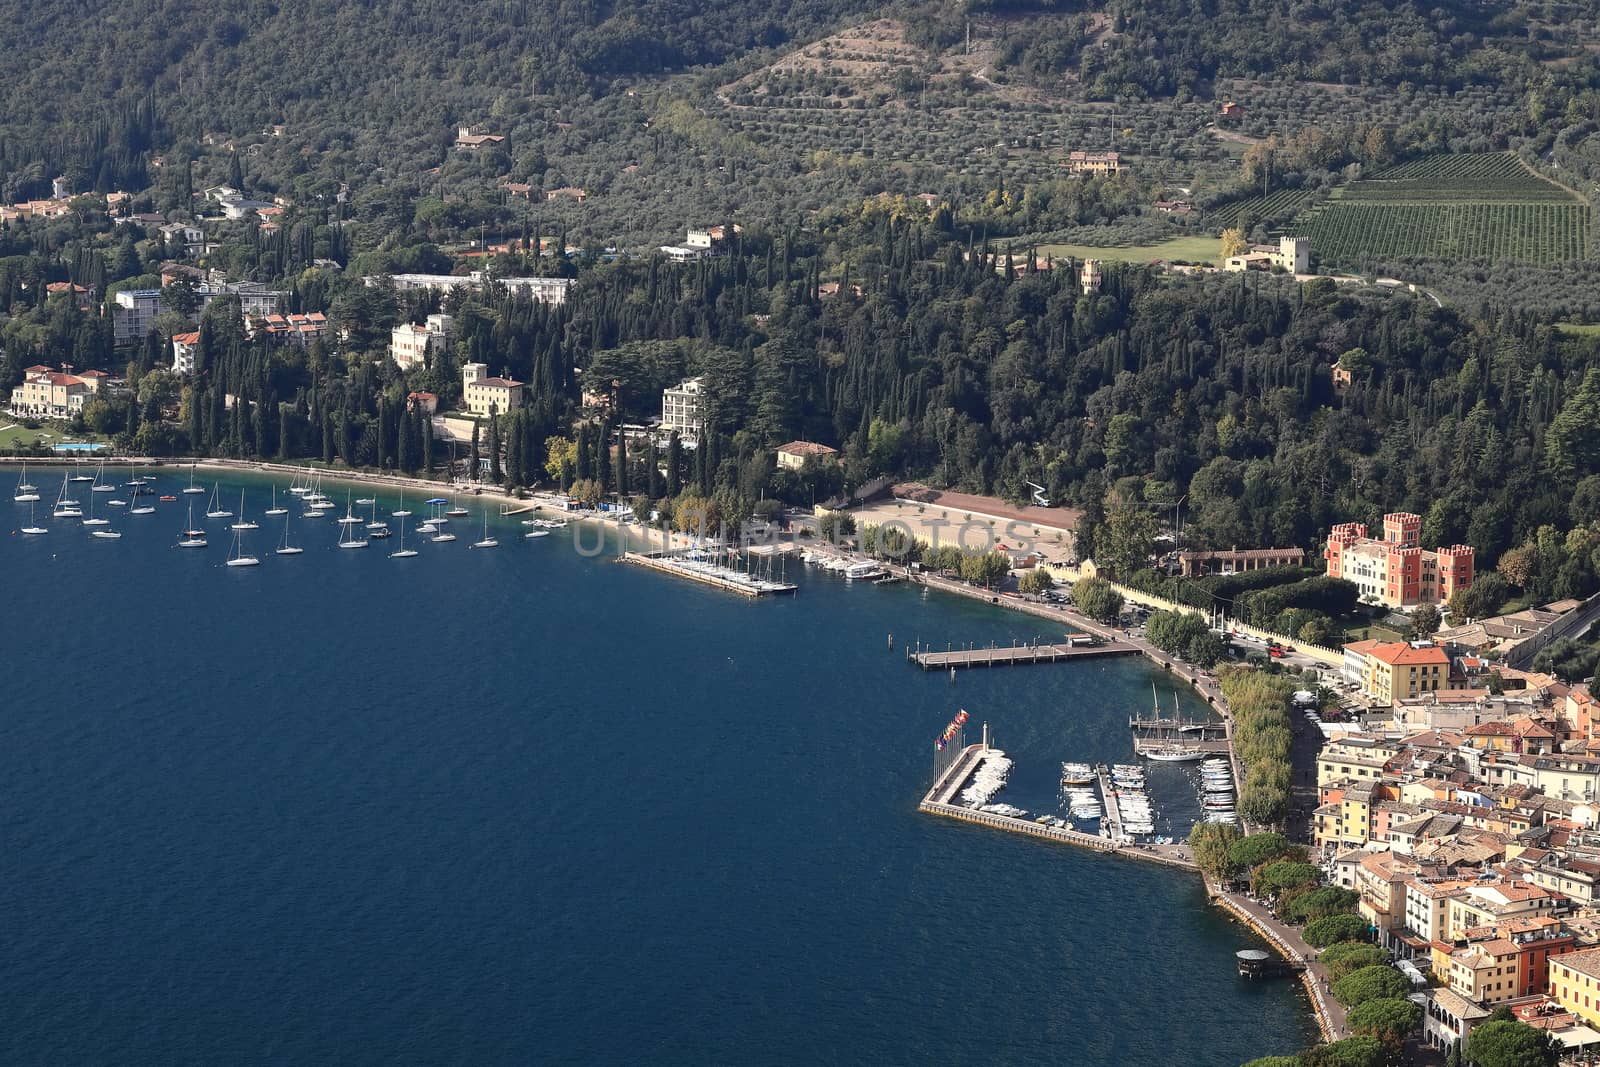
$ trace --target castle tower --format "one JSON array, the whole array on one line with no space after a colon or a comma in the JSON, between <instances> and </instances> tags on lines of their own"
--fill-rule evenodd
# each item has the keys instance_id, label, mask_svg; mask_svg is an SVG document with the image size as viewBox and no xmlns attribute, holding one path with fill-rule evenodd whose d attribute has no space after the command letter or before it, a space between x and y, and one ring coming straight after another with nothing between
<instances>
[{"instance_id":1,"label":"castle tower","mask_svg":"<svg viewBox=\"0 0 1600 1067\"><path fill-rule=\"evenodd\" d=\"M1389 545L1403 547L1414 547L1419 545L1421 516L1410 513L1390 513L1383 517L1384 534L1383 539Z\"/></svg>"},{"instance_id":2,"label":"castle tower","mask_svg":"<svg viewBox=\"0 0 1600 1067\"><path fill-rule=\"evenodd\" d=\"M1437 549L1439 594L1440 603L1447 602L1454 593L1469 588L1475 578L1475 551L1473 547L1464 545L1447 546Z\"/></svg>"},{"instance_id":3,"label":"castle tower","mask_svg":"<svg viewBox=\"0 0 1600 1067\"><path fill-rule=\"evenodd\" d=\"M1422 576L1422 550L1415 546L1398 547L1390 544L1386 553L1385 582L1385 602L1393 606L1404 606L1417 603L1421 598Z\"/></svg>"},{"instance_id":4,"label":"castle tower","mask_svg":"<svg viewBox=\"0 0 1600 1067\"><path fill-rule=\"evenodd\" d=\"M1342 523L1334 526L1331 530L1324 554L1326 562L1326 576L1333 578L1342 577L1342 559L1345 549L1367 536L1367 527L1361 523Z\"/></svg>"}]
</instances>

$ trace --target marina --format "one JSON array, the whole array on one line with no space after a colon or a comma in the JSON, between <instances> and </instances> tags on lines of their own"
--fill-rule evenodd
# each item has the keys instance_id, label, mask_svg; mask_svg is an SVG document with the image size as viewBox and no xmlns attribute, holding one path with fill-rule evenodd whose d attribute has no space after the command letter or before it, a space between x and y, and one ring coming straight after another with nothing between
<instances>
[{"instance_id":1,"label":"marina","mask_svg":"<svg viewBox=\"0 0 1600 1067\"><path fill-rule=\"evenodd\" d=\"M793 583L761 577L714 561L708 553L641 553L628 551L620 557L621 561L752 598L794 594L798 587Z\"/></svg>"}]
</instances>

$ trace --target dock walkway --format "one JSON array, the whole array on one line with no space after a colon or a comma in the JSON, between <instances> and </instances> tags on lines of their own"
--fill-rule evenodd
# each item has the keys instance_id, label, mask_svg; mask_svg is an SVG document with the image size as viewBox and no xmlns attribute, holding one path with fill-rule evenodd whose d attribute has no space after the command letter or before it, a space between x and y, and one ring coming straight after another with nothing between
<instances>
[{"instance_id":1,"label":"dock walkway","mask_svg":"<svg viewBox=\"0 0 1600 1067\"><path fill-rule=\"evenodd\" d=\"M661 554L647 554L628 551L619 558L623 561L752 598L775 595L793 595L798 588L795 584L771 581L752 577L734 569L708 562Z\"/></svg>"},{"instance_id":2,"label":"dock walkway","mask_svg":"<svg viewBox=\"0 0 1600 1067\"><path fill-rule=\"evenodd\" d=\"M1097 764L1095 770L1104 802L1105 817L1103 821L1113 840L1121 840L1123 836L1120 807L1114 786L1108 769L1105 764Z\"/></svg>"},{"instance_id":3,"label":"dock walkway","mask_svg":"<svg viewBox=\"0 0 1600 1067\"><path fill-rule=\"evenodd\" d=\"M1096 644L1037 643L1007 646L996 646L938 651L907 649L907 660L926 670L938 670L1036 664L1102 656L1135 654L1139 651L1134 645L1113 641Z\"/></svg>"}]
</instances>

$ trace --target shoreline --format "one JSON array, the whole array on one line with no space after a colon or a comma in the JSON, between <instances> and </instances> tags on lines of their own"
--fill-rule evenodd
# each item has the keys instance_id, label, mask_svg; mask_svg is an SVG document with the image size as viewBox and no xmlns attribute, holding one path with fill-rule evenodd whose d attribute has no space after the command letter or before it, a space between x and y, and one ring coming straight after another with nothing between
<instances>
[{"instance_id":1,"label":"shoreline","mask_svg":"<svg viewBox=\"0 0 1600 1067\"><path fill-rule=\"evenodd\" d=\"M519 497L491 484L457 483L381 472L234 459L163 460L140 457L105 457L105 463L126 468L166 469L178 474L191 467L198 473L208 470L294 477L310 470L333 482L411 489L438 496L492 498L502 503L524 503L532 513L551 512L575 524L601 527L599 542L590 549L574 534L574 547L584 556L606 555L606 528L616 533L616 558L641 545L648 550L705 547L709 542L698 537L620 520L621 513L567 510L552 493L535 492ZM1236 782L1244 781L1232 743L1233 717L1222 692L1209 677L1140 640L1116 635L1110 627L1089 620L1081 614L1020 600L939 576L911 573L908 568L887 562L888 569L925 588L986 603L1096 635L1104 640L1129 641L1151 665L1185 681L1224 720ZM1263 939L1286 960L1299 964L1309 962L1289 949L1283 935L1268 919L1253 916L1200 876L1209 903L1219 907ZM1327 1041L1347 1036L1318 992L1311 961L1301 976L1317 1027ZM42 463L31 457L0 457L0 467L32 463L44 467L98 466L99 458L74 462L75 457L50 457ZM1197 869L1175 857L1140 854L1120 848L1094 850L1199 873ZM831 550L839 555L861 560L869 558L820 540L804 545L797 536L792 543L798 548Z\"/></svg>"}]
</instances>

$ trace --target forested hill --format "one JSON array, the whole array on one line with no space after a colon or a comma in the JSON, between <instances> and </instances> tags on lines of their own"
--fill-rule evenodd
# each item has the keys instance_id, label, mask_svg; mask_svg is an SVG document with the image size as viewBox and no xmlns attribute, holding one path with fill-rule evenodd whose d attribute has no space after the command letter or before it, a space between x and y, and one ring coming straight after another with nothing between
<instances>
[{"instance_id":1,"label":"forested hill","mask_svg":"<svg viewBox=\"0 0 1600 1067\"><path fill-rule=\"evenodd\" d=\"M169 0L138 10L104 0L73 4L50 0L0 0L0 20L13 31L0 55L0 78L7 88L0 129L15 136L101 112L106 102L150 92L181 104L165 109L180 134L238 131L265 123L317 119L384 129L482 119L542 93L569 98L605 88L611 80L722 62L751 48L772 47L872 8L862 0L805 0L780 4L743 0L632 0L625 2L550 0L247 0L222 6L193 0Z\"/></svg>"}]
</instances>

